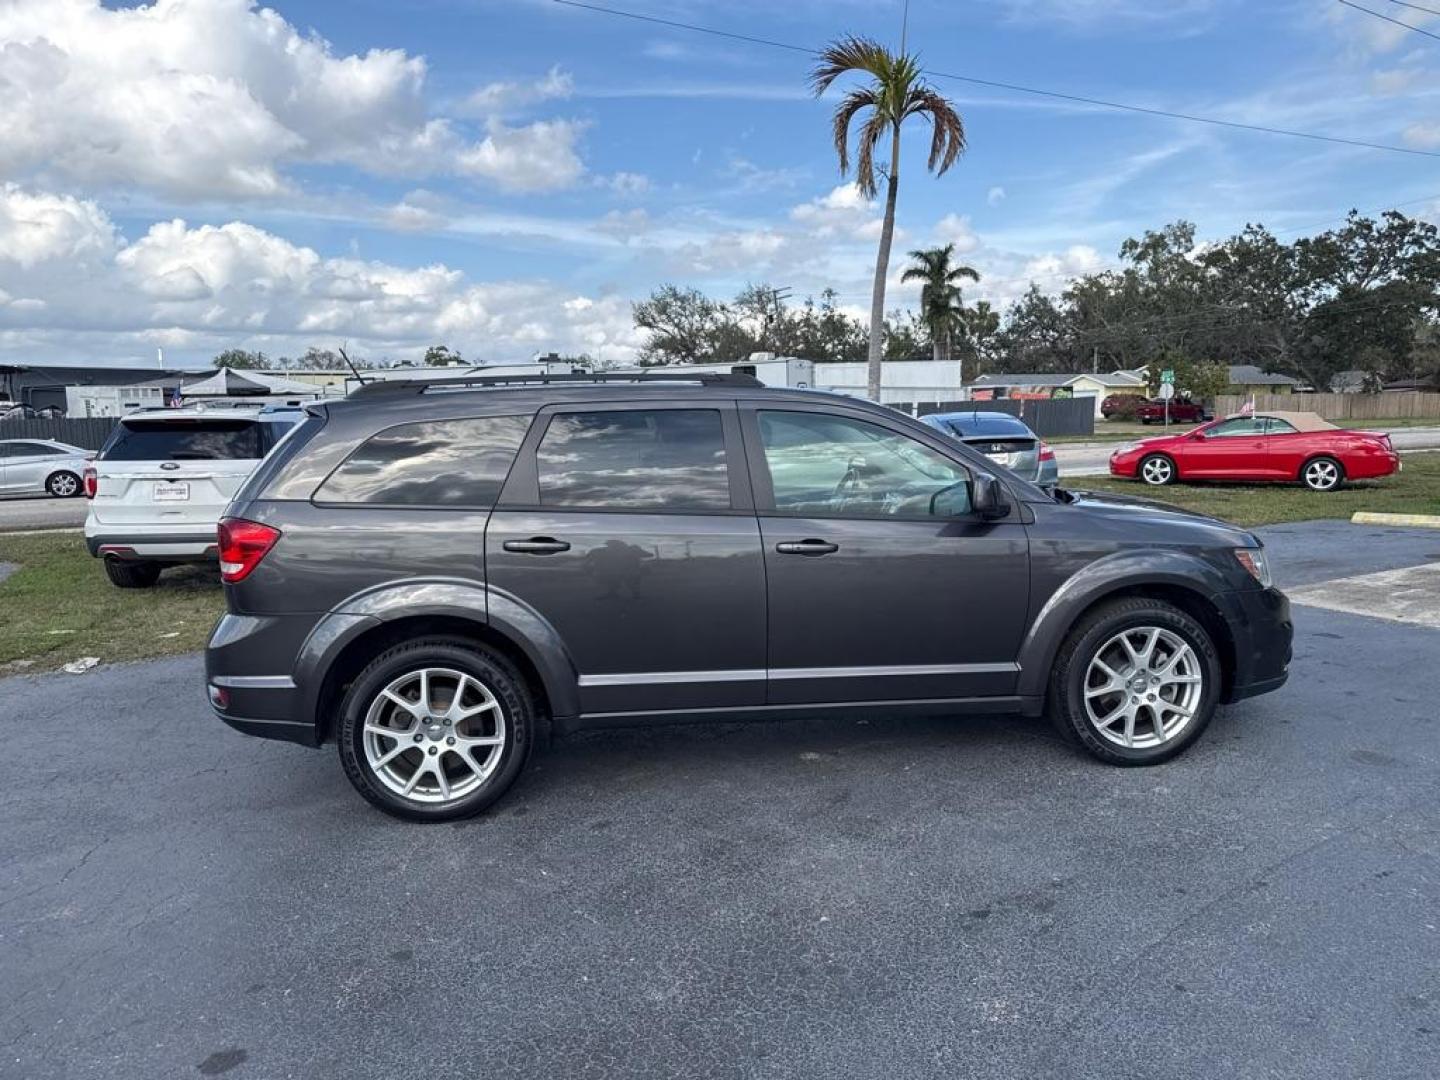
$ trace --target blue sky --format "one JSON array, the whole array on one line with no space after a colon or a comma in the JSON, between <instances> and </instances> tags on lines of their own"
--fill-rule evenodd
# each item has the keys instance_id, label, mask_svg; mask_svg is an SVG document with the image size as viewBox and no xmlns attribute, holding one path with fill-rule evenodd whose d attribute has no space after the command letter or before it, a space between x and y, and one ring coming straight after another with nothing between
<instances>
[{"instance_id":1,"label":"blue sky","mask_svg":"<svg viewBox=\"0 0 1440 1080\"><path fill-rule=\"evenodd\" d=\"M164 345L172 359L201 361L230 344L282 353L338 343L399 360L441 340L477 359L515 359L552 347L626 359L638 343L628 305L665 280L728 296L749 281L768 281L806 296L830 286L859 311L867 302L878 213L844 183L828 139L830 103L805 92L806 56L531 0L294 1L261 8L242 0L179 0L103 6L96 0L12 0L0 18L0 359L130 359ZM935 80L965 115L971 148L947 177L924 173L924 132L911 130L902 162L899 250L952 240L985 277L970 294L1004 304L1033 281L1058 291L1071 274L1113 263L1121 239L1184 216L1212 238L1259 220L1289 237L1337 222L1348 209L1398 205L1428 216L1440 202L1440 159L1249 134ZM1440 43L1324 0L1249 5L1235 0L911 0L908 39L928 68L1157 107L1440 152ZM616 0L614 7L812 47L845 32L898 42L903 4L889 0L793 0L789 3ZM1366 1L1387 14L1440 30L1440 19L1381 0ZM913 286L896 286L891 303L913 303Z\"/></svg>"}]
</instances>

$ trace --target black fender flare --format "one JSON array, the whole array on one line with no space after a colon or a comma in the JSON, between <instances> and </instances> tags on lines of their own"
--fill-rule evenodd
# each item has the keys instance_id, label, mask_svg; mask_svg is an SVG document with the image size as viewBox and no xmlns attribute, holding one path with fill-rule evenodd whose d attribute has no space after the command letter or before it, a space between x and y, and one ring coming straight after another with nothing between
<instances>
[{"instance_id":1,"label":"black fender flare","mask_svg":"<svg viewBox=\"0 0 1440 1080\"><path fill-rule=\"evenodd\" d=\"M1043 698L1047 692L1052 666L1065 637L1085 611L1108 596L1152 586L1178 587L1220 608L1215 598L1234 588L1215 566L1195 554L1179 550L1157 549L1139 549L1112 553L1081 568L1057 588L1034 617L1020 650L1020 695Z\"/></svg>"},{"instance_id":2,"label":"black fender flare","mask_svg":"<svg viewBox=\"0 0 1440 1080\"><path fill-rule=\"evenodd\" d=\"M294 668L294 683L304 691L304 715L317 717L321 686L335 662L356 639L388 622L417 617L434 616L465 620L499 635L526 657L540 678L554 718L568 718L579 714L578 672L558 633L540 614L508 594L467 579L424 577L388 582L346 599L316 624L301 647Z\"/></svg>"}]
</instances>

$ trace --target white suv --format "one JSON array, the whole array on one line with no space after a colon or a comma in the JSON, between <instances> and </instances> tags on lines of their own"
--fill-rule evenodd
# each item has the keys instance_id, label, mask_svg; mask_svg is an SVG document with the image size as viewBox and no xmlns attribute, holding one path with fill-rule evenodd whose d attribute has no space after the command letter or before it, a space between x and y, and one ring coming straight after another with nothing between
<instances>
[{"instance_id":1,"label":"white suv","mask_svg":"<svg viewBox=\"0 0 1440 1080\"><path fill-rule=\"evenodd\" d=\"M217 559L216 527L222 512L251 471L304 415L299 408L255 405L235 406L226 407L204 406L143 410L123 417L84 475L86 495L90 502L84 531L90 554L103 559L108 578L119 588L153 587L164 566Z\"/></svg>"}]
</instances>

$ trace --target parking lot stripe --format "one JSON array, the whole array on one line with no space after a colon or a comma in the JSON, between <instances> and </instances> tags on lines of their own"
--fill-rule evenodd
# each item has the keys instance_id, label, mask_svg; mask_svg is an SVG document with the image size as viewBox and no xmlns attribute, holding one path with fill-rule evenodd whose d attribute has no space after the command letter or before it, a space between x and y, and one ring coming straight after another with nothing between
<instances>
[{"instance_id":1,"label":"parking lot stripe","mask_svg":"<svg viewBox=\"0 0 1440 1080\"><path fill-rule=\"evenodd\" d=\"M1440 629L1440 561L1413 566L1332 580L1288 590L1292 603Z\"/></svg>"}]
</instances>

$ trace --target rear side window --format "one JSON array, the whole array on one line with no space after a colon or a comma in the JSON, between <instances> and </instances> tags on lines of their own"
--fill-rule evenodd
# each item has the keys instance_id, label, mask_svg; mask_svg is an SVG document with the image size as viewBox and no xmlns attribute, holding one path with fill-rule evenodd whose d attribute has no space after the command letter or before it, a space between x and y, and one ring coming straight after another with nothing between
<instances>
[{"instance_id":1,"label":"rear side window","mask_svg":"<svg viewBox=\"0 0 1440 1080\"><path fill-rule=\"evenodd\" d=\"M554 416L537 450L537 468L541 505L554 507L582 507L603 509L728 510L731 504L722 420L719 411L702 409L628 410L564 413Z\"/></svg>"},{"instance_id":2,"label":"rear side window","mask_svg":"<svg viewBox=\"0 0 1440 1080\"><path fill-rule=\"evenodd\" d=\"M264 456L260 426L255 420L206 419L202 420L148 421L127 421L120 423L98 456L101 460L120 461L157 461L258 459Z\"/></svg>"},{"instance_id":3,"label":"rear side window","mask_svg":"<svg viewBox=\"0 0 1440 1080\"><path fill-rule=\"evenodd\" d=\"M503 416L403 424L380 432L363 443L321 486L314 499L322 503L432 507L487 507L494 504L532 417L528 416Z\"/></svg>"}]
</instances>

